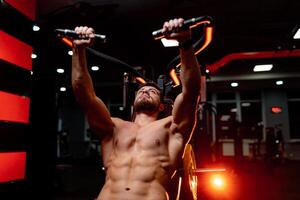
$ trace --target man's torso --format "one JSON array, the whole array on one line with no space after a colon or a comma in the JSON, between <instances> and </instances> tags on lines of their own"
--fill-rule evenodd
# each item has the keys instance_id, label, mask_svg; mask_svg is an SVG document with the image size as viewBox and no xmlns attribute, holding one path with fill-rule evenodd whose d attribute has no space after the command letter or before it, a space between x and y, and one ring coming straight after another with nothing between
<instances>
[{"instance_id":1,"label":"man's torso","mask_svg":"<svg viewBox=\"0 0 300 200\"><path fill-rule=\"evenodd\" d=\"M161 200L168 199L166 192L170 177L173 172L176 168L178 163L179 155L182 151L184 142L181 134L176 132L176 126L172 121L172 117L168 117L163 119L155 121L142 127L131 122L115 119L115 127L113 137L102 142L103 157L104 165L106 169L106 182L98 198L99 200L116 199L120 200L125 199L136 200L134 199Z\"/></svg>"}]
</instances>

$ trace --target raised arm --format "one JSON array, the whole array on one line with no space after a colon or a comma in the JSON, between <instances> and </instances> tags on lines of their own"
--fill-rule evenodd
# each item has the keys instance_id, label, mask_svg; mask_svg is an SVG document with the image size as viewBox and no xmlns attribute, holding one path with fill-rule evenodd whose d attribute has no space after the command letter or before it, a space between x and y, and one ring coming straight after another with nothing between
<instances>
[{"instance_id":1,"label":"raised arm","mask_svg":"<svg viewBox=\"0 0 300 200\"><path fill-rule=\"evenodd\" d=\"M73 45L72 70L72 86L76 99L83 109L87 116L91 129L102 138L105 138L112 135L114 125L109 112L102 100L97 97L95 93L91 77L90 77L87 66L86 53L86 47L90 46L93 42L94 38L94 31L92 28L84 27L76 27L75 31L82 36L90 39L84 39L74 40Z\"/></svg>"},{"instance_id":2,"label":"raised arm","mask_svg":"<svg viewBox=\"0 0 300 200\"><path fill-rule=\"evenodd\" d=\"M200 90L200 70L199 65L194 54L194 50L192 46L191 39L191 35L190 30L184 30L177 32L183 24L184 20L182 19L175 19L165 23L163 28L166 33L171 32L169 38L173 38L179 41L179 48L181 60L181 65L180 78L182 85L182 93L178 95L175 101L172 113L173 117L173 122L176 126L176 130L184 136L186 142L188 142L191 136L191 134L196 123L196 111L199 98Z\"/></svg>"}]
</instances>

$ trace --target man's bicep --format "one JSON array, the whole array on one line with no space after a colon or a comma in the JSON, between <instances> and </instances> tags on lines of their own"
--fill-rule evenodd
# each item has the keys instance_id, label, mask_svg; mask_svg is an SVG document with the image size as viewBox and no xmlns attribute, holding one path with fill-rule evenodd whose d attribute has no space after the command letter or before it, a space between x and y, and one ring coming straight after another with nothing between
<instances>
[{"instance_id":1,"label":"man's bicep","mask_svg":"<svg viewBox=\"0 0 300 200\"><path fill-rule=\"evenodd\" d=\"M198 101L198 97L192 97L184 96L181 92L177 97L174 103L172 114L174 123L176 123L178 127L178 130L183 133L188 132L190 132L193 127L195 123L195 118L197 105Z\"/></svg>"},{"instance_id":2,"label":"man's bicep","mask_svg":"<svg viewBox=\"0 0 300 200\"><path fill-rule=\"evenodd\" d=\"M102 100L95 96L95 97L89 104L89 106L85 107L85 111L87 115L88 121L91 128L96 134L102 137L106 137L107 135L112 134L114 125L109 112L106 106L102 101Z\"/></svg>"},{"instance_id":3,"label":"man's bicep","mask_svg":"<svg viewBox=\"0 0 300 200\"><path fill-rule=\"evenodd\" d=\"M182 108L183 98L182 93L180 93L176 98L174 102L172 113L173 119L176 124L181 121L182 116L181 112L182 114L181 108L182 110L181 106Z\"/></svg>"}]
</instances>

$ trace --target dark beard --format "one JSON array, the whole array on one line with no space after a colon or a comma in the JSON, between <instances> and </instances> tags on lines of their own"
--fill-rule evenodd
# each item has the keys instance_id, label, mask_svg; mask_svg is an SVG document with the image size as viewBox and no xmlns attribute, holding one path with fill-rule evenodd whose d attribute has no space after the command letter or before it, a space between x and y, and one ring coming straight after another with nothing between
<instances>
[{"instance_id":1,"label":"dark beard","mask_svg":"<svg viewBox=\"0 0 300 200\"><path fill-rule=\"evenodd\" d=\"M159 110L159 105L157 105L151 102L147 101L141 101L137 102L134 106L134 111L137 112L155 112Z\"/></svg>"}]
</instances>

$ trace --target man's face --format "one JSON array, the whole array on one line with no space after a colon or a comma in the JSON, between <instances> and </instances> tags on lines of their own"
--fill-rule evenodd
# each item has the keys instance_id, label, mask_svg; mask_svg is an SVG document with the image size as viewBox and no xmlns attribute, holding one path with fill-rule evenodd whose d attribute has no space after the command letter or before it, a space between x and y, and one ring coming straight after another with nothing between
<instances>
[{"instance_id":1,"label":"man's face","mask_svg":"<svg viewBox=\"0 0 300 200\"><path fill-rule=\"evenodd\" d=\"M134 108L136 112L147 111L156 112L154 111L159 111L160 103L161 105L160 98L160 91L154 87L152 86L145 86L141 88L140 88L137 93L136 96L134 103Z\"/></svg>"}]
</instances>

